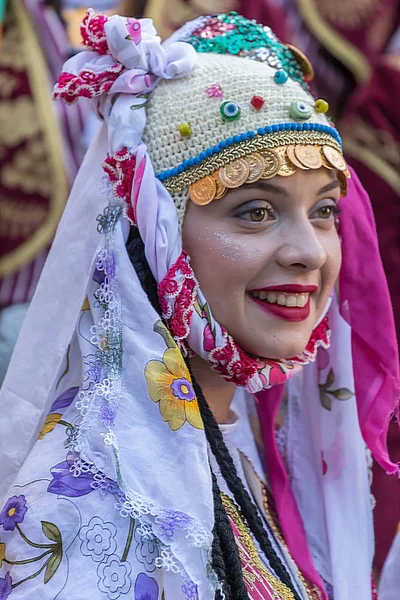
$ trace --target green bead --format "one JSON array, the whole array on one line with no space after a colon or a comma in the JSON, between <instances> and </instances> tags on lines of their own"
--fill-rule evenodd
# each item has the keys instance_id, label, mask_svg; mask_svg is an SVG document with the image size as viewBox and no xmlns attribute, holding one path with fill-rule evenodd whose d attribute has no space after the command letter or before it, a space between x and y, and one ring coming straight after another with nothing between
<instances>
[{"instance_id":1,"label":"green bead","mask_svg":"<svg viewBox=\"0 0 400 600\"><path fill-rule=\"evenodd\" d=\"M291 118L295 120L307 120L311 117L312 113L312 108L306 103L302 101L298 101L292 103L289 108L289 113Z\"/></svg>"}]
</instances>

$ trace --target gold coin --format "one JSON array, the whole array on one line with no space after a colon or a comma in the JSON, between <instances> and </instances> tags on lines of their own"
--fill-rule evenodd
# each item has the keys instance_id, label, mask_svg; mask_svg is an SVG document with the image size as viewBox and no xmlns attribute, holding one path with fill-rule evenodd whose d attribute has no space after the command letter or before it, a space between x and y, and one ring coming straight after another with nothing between
<instances>
[{"instance_id":1,"label":"gold coin","mask_svg":"<svg viewBox=\"0 0 400 600\"><path fill-rule=\"evenodd\" d=\"M275 150L279 156L281 164L277 175L284 176L290 176L296 173L296 166L292 165L288 158L286 154L286 147L280 147Z\"/></svg>"},{"instance_id":2,"label":"gold coin","mask_svg":"<svg viewBox=\"0 0 400 600\"><path fill-rule=\"evenodd\" d=\"M219 178L219 173L220 172L216 171L212 173L212 177L213 177L216 183L216 192L214 198L216 200L221 199L227 192L227 188L221 182Z\"/></svg>"},{"instance_id":3,"label":"gold coin","mask_svg":"<svg viewBox=\"0 0 400 600\"><path fill-rule=\"evenodd\" d=\"M245 183L252 183L258 181L261 177L265 168L265 164L263 159L261 155L257 153L253 153L246 156L245 158L249 166L250 171L247 179Z\"/></svg>"},{"instance_id":4,"label":"gold coin","mask_svg":"<svg viewBox=\"0 0 400 600\"><path fill-rule=\"evenodd\" d=\"M261 176L261 179L269 179L273 177L277 174L279 170L281 165L281 161L279 156L277 152L273 150L264 150L259 153L262 158L264 162L265 166L264 170Z\"/></svg>"},{"instance_id":5,"label":"gold coin","mask_svg":"<svg viewBox=\"0 0 400 600\"><path fill-rule=\"evenodd\" d=\"M327 160L324 155L325 154L321 154L322 164L324 167L330 170L333 170L333 168L329 162Z\"/></svg>"},{"instance_id":6,"label":"gold coin","mask_svg":"<svg viewBox=\"0 0 400 600\"><path fill-rule=\"evenodd\" d=\"M214 199L217 187L216 182L213 177L208 175L196 182L191 184L189 188L189 195L191 199L195 204L199 206L203 206L208 204Z\"/></svg>"},{"instance_id":7,"label":"gold coin","mask_svg":"<svg viewBox=\"0 0 400 600\"><path fill-rule=\"evenodd\" d=\"M338 171L337 176L340 183L340 185L341 197L345 197L347 194L347 179L343 171Z\"/></svg>"},{"instance_id":8,"label":"gold coin","mask_svg":"<svg viewBox=\"0 0 400 600\"><path fill-rule=\"evenodd\" d=\"M296 145L294 151L296 156L301 163L306 167L310 169L318 169L322 167L322 159L320 151L318 147L311 145Z\"/></svg>"},{"instance_id":9,"label":"gold coin","mask_svg":"<svg viewBox=\"0 0 400 600\"><path fill-rule=\"evenodd\" d=\"M333 147L325 145L322 149L324 155L327 160L332 166L340 171L345 171L346 167L346 163L341 153Z\"/></svg>"},{"instance_id":10,"label":"gold coin","mask_svg":"<svg viewBox=\"0 0 400 600\"><path fill-rule=\"evenodd\" d=\"M308 167L304 166L297 158L294 151L295 147L294 145L290 145L286 148L286 152L287 156L292 164L298 168L302 169L303 170L308 170Z\"/></svg>"},{"instance_id":11,"label":"gold coin","mask_svg":"<svg viewBox=\"0 0 400 600\"><path fill-rule=\"evenodd\" d=\"M233 161L224 167L219 168L219 177L222 184L228 188L237 188L244 184L248 178L250 169L249 165L245 159L241 158Z\"/></svg>"}]
</instances>

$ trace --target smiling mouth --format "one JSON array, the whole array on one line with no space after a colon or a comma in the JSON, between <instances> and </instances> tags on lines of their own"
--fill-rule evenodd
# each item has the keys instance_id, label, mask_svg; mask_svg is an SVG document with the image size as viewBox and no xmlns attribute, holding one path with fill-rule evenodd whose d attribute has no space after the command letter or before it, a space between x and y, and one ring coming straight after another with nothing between
<instances>
[{"instance_id":1,"label":"smiling mouth","mask_svg":"<svg viewBox=\"0 0 400 600\"><path fill-rule=\"evenodd\" d=\"M248 292L248 297L264 311L286 321L294 322L298 322L306 320L310 314L310 297L313 292L317 290L317 286L291 286L287 285L285 293L282 289L277 289L253 290Z\"/></svg>"},{"instance_id":2,"label":"smiling mouth","mask_svg":"<svg viewBox=\"0 0 400 600\"><path fill-rule=\"evenodd\" d=\"M248 293L254 298L270 304L277 304L280 306L294 308L298 307L303 308L309 303L310 293L285 293L278 291L275 292L271 291L252 291Z\"/></svg>"}]
</instances>

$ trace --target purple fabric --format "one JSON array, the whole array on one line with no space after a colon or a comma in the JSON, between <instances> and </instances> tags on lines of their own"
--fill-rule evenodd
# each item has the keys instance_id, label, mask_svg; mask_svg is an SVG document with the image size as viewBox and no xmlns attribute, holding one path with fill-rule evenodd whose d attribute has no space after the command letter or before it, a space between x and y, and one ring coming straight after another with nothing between
<instances>
[{"instance_id":1,"label":"purple fabric","mask_svg":"<svg viewBox=\"0 0 400 600\"><path fill-rule=\"evenodd\" d=\"M392 463L388 455L386 441L391 416L398 410L400 391L398 349L390 297L379 253L374 220L368 197L356 174L352 170L352 177L349 181L347 197L343 200L343 212L340 217L340 230L343 256L340 277L340 304L342 316L352 327L352 351L357 402L360 425L364 439L378 463L390 473L398 472L398 466ZM304 576L323 591L323 599L328 600L322 581L314 566L307 542L305 530L281 455L277 446L274 432L276 415L282 398L283 386L277 387L258 393L256 397L272 490L280 522L289 550Z\"/></svg>"},{"instance_id":2,"label":"purple fabric","mask_svg":"<svg viewBox=\"0 0 400 600\"><path fill-rule=\"evenodd\" d=\"M340 292L341 314L352 327L352 350L356 393L361 430L364 438L376 461L389 473L399 472L398 466L392 463L388 455L386 438L391 417L398 409L400 393L399 359L393 314L388 288L380 257L374 219L369 199L356 174L352 170L352 178L349 182L349 188L340 220L343 259L340 277Z\"/></svg>"}]
</instances>

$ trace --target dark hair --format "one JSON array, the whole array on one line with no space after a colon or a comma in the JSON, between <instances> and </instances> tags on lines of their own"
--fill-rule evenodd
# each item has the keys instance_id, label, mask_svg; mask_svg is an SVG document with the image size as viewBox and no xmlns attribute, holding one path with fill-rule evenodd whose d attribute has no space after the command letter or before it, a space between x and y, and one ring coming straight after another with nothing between
<instances>
[{"instance_id":1,"label":"dark hair","mask_svg":"<svg viewBox=\"0 0 400 600\"><path fill-rule=\"evenodd\" d=\"M287 570L277 555L266 532L256 507L238 475L233 461L226 446L220 429L210 409L200 386L191 372L192 380L205 430L206 437L221 472L246 522L269 562L275 574L293 593L295 600L301 600L294 588ZM223 504L215 473L212 473L212 484L215 522L213 531L212 560L213 567L222 585L225 596L231 600L248 600L249 596L243 579L242 568L239 553L231 525ZM129 238L126 245L129 258L152 305L161 317L156 283L145 258L144 246L136 227L131 227ZM222 597L217 593L216 600Z\"/></svg>"}]
</instances>

